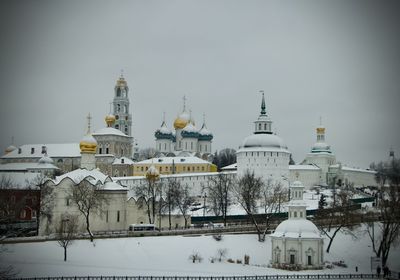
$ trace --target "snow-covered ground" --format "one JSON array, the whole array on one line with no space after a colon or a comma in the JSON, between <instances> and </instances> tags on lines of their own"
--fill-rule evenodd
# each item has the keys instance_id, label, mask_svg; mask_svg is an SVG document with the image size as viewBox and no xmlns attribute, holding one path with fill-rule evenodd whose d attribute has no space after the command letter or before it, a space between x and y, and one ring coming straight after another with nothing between
<instances>
[{"instance_id":1,"label":"snow-covered ground","mask_svg":"<svg viewBox=\"0 0 400 280\"><path fill-rule=\"evenodd\" d=\"M18 277L47 276L104 275L140 275L144 276L149 275L203 276L212 275L255 275L305 273L355 273L355 266L359 267L359 273L371 273L370 266L370 259L372 253L369 241L366 236L354 240L350 235L339 234L336 238L329 254L325 254L325 258L328 262L344 260L349 268L339 268L309 271L293 272L274 269L266 267L270 259L270 249L271 243L269 238L263 243L257 242L257 235L244 234L240 235L223 235L222 241L216 241L211 235L193 236L151 237L108 239L98 239L93 244L88 240L75 241L68 249L68 262L63 262L63 249L54 242L23 243L4 245L7 250L0 255L0 265L13 265L19 273ZM226 261L211 263L209 258L216 257L218 249L227 248L227 258L243 260L245 254L250 255L250 265L233 264ZM390 269L400 271L400 262L396 261L400 258L400 246L391 251L389 263ZM196 252L204 259L201 263L192 263L188 256Z\"/></svg>"}]
</instances>

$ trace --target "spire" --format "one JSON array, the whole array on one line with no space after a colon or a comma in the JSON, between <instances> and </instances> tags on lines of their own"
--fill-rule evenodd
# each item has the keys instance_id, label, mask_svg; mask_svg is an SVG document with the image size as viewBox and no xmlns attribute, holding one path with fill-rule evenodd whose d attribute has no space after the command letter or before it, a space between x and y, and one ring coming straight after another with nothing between
<instances>
[{"instance_id":1,"label":"spire","mask_svg":"<svg viewBox=\"0 0 400 280\"><path fill-rule=\"evenodd\" d=\"M262 90L260 90L260 93L262 93L262 97L261 110L261 115L266 115L266 107L265 102L264 91Z\"/></svg>"},{"instance_id":2,"label":"spire","mask_svg":"<svg viewBox=\"0 0 400 280\"><path fill-rule=\"evenodd\" d=\"M166 114L167 113L163 112L163 123L165 123L165 118Z\"/></svg>"},{"instance_id":3,"label":"spire","mask_svg":"<svg viewBox=\"0 0 400 280\"><path fill-rule=\"evenodd\" d=\"M122 68L120 71L120 79L124 79L123 73L124 71Z\"/></svg>"},{"instance_id":4,"label":"spire","mask_svg":"<svg viewBox=\"0 0 400 280\"><path fill-rule=\"evenodd\" d=\"M185 94L183 97L183 112L187 111L186 110L186 99L187 101Z\"/></svg>"},{"instance_id":5,"label":"spire","mask_svg":"<svg viewBox=\"0 0 400 280\"><path fill-rule=\"evenodd\" d=\"M90 134L91 132L91 122L92 116L91 118L90 112L87 117L87 134Z\"/></svg>"}]
</instances>

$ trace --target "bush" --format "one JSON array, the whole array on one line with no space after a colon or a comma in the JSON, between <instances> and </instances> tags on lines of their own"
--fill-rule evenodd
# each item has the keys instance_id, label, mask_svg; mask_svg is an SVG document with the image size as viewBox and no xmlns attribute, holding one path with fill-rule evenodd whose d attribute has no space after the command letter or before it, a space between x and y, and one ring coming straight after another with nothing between
<instances>
[{"instance_id":1,"label":"bush","mask_svg":"<svg viewBox=\"0 0 400 280\"><path fill-rule=\"evenodd\" d=\"M242 264L242 260L237 259L236 262L238 264Z\"/></svg>"},{"instance_id":2,"label":"bush","mask_svg":"<svg viewBox=\"0 0 400 280\"><path fill-rule=\"evenodd\" d=\"M226 261L229 263L234 263L236 262L232 259L230 258Z\"/></svg>"},{"instance_id":3,"label":"bush","mask_svg":"<svg viewBox=\"0 0 400 280\"><path fill-rule=\"evenodd\" d=\"M198 252L195 252L189 256L189 259L192 260L193 263L197 262L196 261L200 263L202 260L203 259Z\"/></svg>"}]
</instances>

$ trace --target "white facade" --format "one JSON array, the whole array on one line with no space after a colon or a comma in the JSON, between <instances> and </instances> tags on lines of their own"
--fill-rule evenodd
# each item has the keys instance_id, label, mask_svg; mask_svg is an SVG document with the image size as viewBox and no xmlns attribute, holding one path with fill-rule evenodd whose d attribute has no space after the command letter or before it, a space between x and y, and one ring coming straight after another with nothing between
<instances>
[{"instance_id":1,"label":"white facade","mask_svg":"<svg viewBox=\"0 0 400 280\"><path fill-rule=\"evenodd\" d=\"M253 172L257 177L261 177L266 181L272 180L272 182L277 183L279 182L285 186L288 185L290 153L280 137L276 135L272 134L271 127L272 122L266 114L264 95L263 93L261 108L261 113L259 117L255 122L255 130L254 134L249 136L244 140L242 145L237 152L237 175L240 179L247 171Z\"/></svg>"},{"instance_id":2,"label":"white facade","mask_svg":"<svg viewBox=\"0 0 400 280\"><path fill-rule=\"evenodd\" d=\"M322 172L320 168L318 166L314 165L289 165L289 178L290 182L301 181L305 187L312 187L314 186L321 185L322 179Z\"/></svg>"},{"instance_id":3,"label":"white facade","mask_svg":"<svg viewBox=\"0 0 400 280\"><path fill-rule=\"evenodd\" d=\"M291 195L291 200L288 205L289 211L289 215L288 219L280 223L273 234L271 234L271 264L273 267L286 269L295 268L301 269L316 268L322 268L323 262L323 240L317 227L310 221L306 219L306 205L303 201L303 194L304 186L298 181L294 181L290 187Z\"/></svg>"},{"instance_id":4,"label":"white facade","mask_svg":"<svg viewBox=\"0 0 400 280\"><path fill-rule=\"evenodd\" d=\"M184 103L184 107L182 113L178 115L174 122L174 131L172 131L168 128L164 119L160 128L156 130L155 134L156 142L156 148L157 152L167 155L181 155L185 153L195 154L204 158L211 153L211 145L213 137L212 133L206 128L205 119L202 126L200 129L196 128L195 123L191 115L187 112Z\"/></svg>"}]
</instances>

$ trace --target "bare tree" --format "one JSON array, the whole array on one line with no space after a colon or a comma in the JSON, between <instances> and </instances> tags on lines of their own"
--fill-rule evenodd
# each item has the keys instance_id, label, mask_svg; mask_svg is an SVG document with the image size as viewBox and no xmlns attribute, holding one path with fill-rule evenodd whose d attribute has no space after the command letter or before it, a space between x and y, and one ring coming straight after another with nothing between
<instances>
[{"instance_id":1,"label":"bare tree","mask_svg":"<svg viewBox=\"0 0 400 280\"><path fill-rule=\"evenodd\" d=\"M216 151L213 157L213 162L216 166L217 165L219 171L222 167L223 167L236 163L236 152L234 149L226 148L224 149L222 149L219 153L217 152Z\"/></svg>"},{"instance_id":2,"label":"bare tree","mask_svg":"<svg viewBox=\"0 0 400 280\"><path fill-rule=\"evenodd\" d=\"M259 241L263 241L263 235L261 230L254 216L257 212L257 202L261 197L261 190L264 184L260 177L255 176L254 172L247 170L243 176L239 180L237 184L234 184L233 192L235 197L237 201L245 211L251 220L255 227L257 231Z\"/></svg>"},{"instance_id":3,"label":"bare tree","mask_svg":"<svg viewBox=\"0 0 400 280\"><path fill-rule=\"evenodd\" d=\"M168 178L164 188L164 195L165 197L164 202L165 204L164 211L166 211L168 215L169 227L170 231L172 229L172 225L171 216L173 210L177 207L176 203L175 194L175 190L177 187L177 179L175 178Z\"/></svg>"},{"instance_id":4,"label":"bare tree","mask_svg":"<svg viewBox=\"0 0 400 280\"><path fill-rule=\"evenodd\" d=\"M154 224L157 212L159 213L160 208L156 208L161 206L161 198L162 184L158 180L153 178L146 175L146 179L144 183L135 188L135 196L142 199L138 200L139 208L146 208L147 216L148 214L148 219L150 224Z\"/></svg>"},{"instance_id":5,"label":"bare tree","mask_svg":"<svg viewBox=\"0 0 400 280\"><path fill-rule=\"evenodd\" d=\"M265 217L265 222L266 226L262 237L265 241L265 236L267 232L270 227L271 222L273 219L275 214L280 213L281 209L281 204L287 201L288 195L288 190L279 182L273 183L271 179L266 182L263 186L261 192L261 205L264 211Z\"/></svg>"},{"instance_id":6,"label":"bare tree","mask_svg":"<svg viewBox=\"0 0 400 280\"><path fill-rule=\"evenodd\" d=\"M227 213L229 208L232 203L232 189L233 181L229 174L219 173L217 175L209 178L209 183L207 188L208 194L209 206L214 212L216 216L222 215L225 227L227 222Z\"/></svg>"},{"instance_id":7,"label":"bare tree","mask_svg":"<svg viewBox=\"0 0 400 280\"><path fill-rule=\"evenodd\" d=\"M52 223L53 211L55 204L55 195L53 192L53 187L49 186L46 182L48 178L42 174L39 175L32 180L26 183L32 186L36 186L40 191L40 201L39 212L37 216L37 233L39 236L39 229L41 218L46 218L46 231L49 231L49 227Z\"/></svg>"},{"instance_id":8,"label":"bare tree","mask_svg":"<svg viewBox=\"0 0 400 280\"><path fill-rule=\"evenodd\" d=\"M57 229L56 237L57 239L58 245L64 249L64 261L67 261L67 248L73 243L78 227L78 217L74 215L64 215L60 221L60 223Z\"/></svg>"},{"instance_id":9,"label":"bare tree","mask_svg":"<svg viewBox=\"0 0 400 280\"><path fill-rule=\"evenodd\" d=\"M329 253L332 244L338 232L342 232L346 234L352 234L348 226L353 223L357 213L351 200L353 195L353 191L349 189L341 189L335 192L335 198L330 204L328 208L319 209L316 214L315 219L319 221L316 224L318 228L324 235L328 237L329 243L325 252Z\"/></svg>"},{"instance_id":10,"label":"bare tree","mask_svg":"<svg viewBox=\"0 0 400 280\"><path fill-rule=\"evenodd\" d=\"M173 190L174 194L173 196L177 207L183 216L183 217L185 221L185 228L189 227L188 226L188 216L187 214L191 206L195 200L194 199L190 194L189 188L187 184L183 185L179 182L181 181L176 181L176 183Z\"/></svg>"},{"instance_id":11,"label":"bare tree","mask_svg":"<svg viewBox=\"0 0 400 280\"><path fill-rule=\"evenodd\" d=\"M103 190L102 185L94 185L86 180L82 180L79 184L73 185L70 194L69 192L69 197L76 205L78 209L85 218L86 225L86 229L90 237L91 242L93 242L93 234L90 229L90 218L92 213L99 212L101 216L103 209L103 207L109 203L108 199Z\"/></svg>"},{"instance_id":12,"label":"bare tree","mask_svg":"<svg viewBox=\"0 0 400 280\"><path fill-rule=\"evenodd\" d=\"M144 160L154 158L158 153L156 149L149 147L148 148L144 148L139 151L139 160Z\"/></svg>"},{"instance_id":13,"label":"bare tree","mask_svg":"<svg viewBox=\"0 0 400 280\"><path fill-rule=\"evenodd\" d=\"M400 160L395 158L390 161L385 163L381 162L377 164L370 164L376 169L376 180L380 185L380 194L378 203L374 212L368 214L372 216L378 215L380 222L376 223L371 222L366 223L368 236L369 236L372 244L372 248L377 257L381 258L382 266L383 268L386 264L390 250L394 243L399 240L400 234Z\"/></svg>"}]
</instances>

